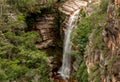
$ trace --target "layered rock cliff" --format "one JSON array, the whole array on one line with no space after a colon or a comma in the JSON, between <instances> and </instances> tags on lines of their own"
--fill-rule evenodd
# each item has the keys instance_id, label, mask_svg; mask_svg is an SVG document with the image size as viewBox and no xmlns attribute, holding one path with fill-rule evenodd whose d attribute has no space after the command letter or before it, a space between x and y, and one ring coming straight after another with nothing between
<instances>
[{"instance_id":1,"label":"layered rock cliff","mask_svg":"<svg viewBox=\"0 0 120 82\"><path fill-rule=\"evenodd\" d=\"M107 8L107 19L105 25L101 26L100 26L90 34L89 39L89 43L86 48L85 62L86 62L88 74L89 76L89 82L119 82L120 80L120 24L119 5L114 5L113 2L109 2L109 4Z\"/></svg>"}]
</instances>

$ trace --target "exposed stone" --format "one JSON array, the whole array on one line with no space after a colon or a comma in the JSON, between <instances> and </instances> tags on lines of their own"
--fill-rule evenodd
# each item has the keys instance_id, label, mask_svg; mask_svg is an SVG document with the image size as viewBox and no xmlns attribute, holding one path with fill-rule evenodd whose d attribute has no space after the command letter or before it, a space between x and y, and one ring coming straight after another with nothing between
<instances>
[{"instance_id":1,"label":"exposed stone","mask_svg":"<svg viewBox=\"0 0 120 82\"><path fill-rule=\"evenodd\" d=\"M46 40L48 41L44 41L38 44L36 44L36 47L39 49L47 48L47 47L52 45L52 43L53 45L52 40Z\"/></svg>"},{"instance_id":2,"label":"exposed stone","mask_svg":"<svg viewBox=\"0 0 120 82\"><path fill-rule=\"evenodd\" d=\"M114 4L116 5L120 5L120 0L114 0Z\"/></svg>"},{"instance_id":3,"label":"exposed stone","mask_svg":"<svg viewBox=\"0 0 120 82\"><path fill-rule=\"evenodd\" d=\"M75 11L81 8L82 7L86 7L87 6L87 2L86 1L74 0L75 1L68 0L70 1L66 1L63 5L63 6L59 8L59 10L67 15L70 15Z\"/></svg>"},{"instance_id":4,"label":"exposed stone","mask_svg":"<svg viewBox=\"0 0 120 82\"><path fill-rule=\"evenodd\" d=\"M85 57L86 64L87 66L87 70L89 74L89 82L95 82L95 81L94 77L95 79L98 75L99 77L99 82L120 82L120 36L119 38L120 32L120 18L119 18L117 13L119 12L118 9L120 7L116 7L111 3L110 2L108 8L107 12L108 20L107 18L107 23L104 30L103 29L102 35L104 36L102 36L104 40L103 43L106 45L104 45L106 49L104 50L105 49L94 48L95 44L94 46L94 34L95 36L94 30L91 34L89 38L90 42L89 40L89 47L88 45L86 49L87 49ZM96 73L97 72L99 73Z\"/></svg>"},{"instance_id":5,"label":"exposed stone","mask_svg":"<svg viewBox=\"0 0 120 82\"><path fill-rule=\"evenodd\" d=\"M56 0L39 0L37 4L36 5L36 6L47 7L56 2L58 1Z\"/></svg>"},{"instance_id":6,"label":"exposed stone","mask_svg":"<svg viewBox=\"0 0 120 82\"><path fill-rule=\"evenodd\" d=\"M40 43L35 46L40 49L44 48L48 48L47 47L52 45L55 37L55 25L54 24L56 15L54 14L47 14L49 15L44 15L44 16L37 19L36 29L38 30L42 38L42 42L40 42Z\"/></svg>"}]
</instances>

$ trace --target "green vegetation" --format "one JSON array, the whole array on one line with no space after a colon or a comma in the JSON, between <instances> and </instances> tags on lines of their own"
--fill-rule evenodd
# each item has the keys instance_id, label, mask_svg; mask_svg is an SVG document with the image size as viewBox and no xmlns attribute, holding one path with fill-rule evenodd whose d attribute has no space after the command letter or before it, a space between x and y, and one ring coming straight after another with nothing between
<instances>
[{"instance_id":1,"label":"green vegetation","mask_svg":"<svg viewBox=\"0 0 120 82\"><path fill-rule=\"evenodd\" d=\"M91 70L93 74L93 76L91 75L89 76L87 72L87 68L85 62L84 57L86 49L86 47L88 44L90 39L91 39L93 43L92 45L94 49L95 51L95 49L106 50L105 43L104 45L103 37L102 33L104 28L106 24L106 14L108 2L108 0L102 0L100 7L98 6L97 5L97 9L95 5L91 5L90 3L90 6L94 6L93 9L94 7L96 11L95 11L89 16L85 16L85 13L83 9L81 11L82 17L80 21L78 23L78 27L74 29L72 34L71 39L73 43L73 46L77 46L77 48L76 52L77 52L75 56L77 56L76 58L82 57L81 58L83 59L79 60L81 59L78 60L82 62L79 63L79 67L75 74L77 78L79 81L80 82L89 82L88 79L89 77L89 81L91 79L95 81L93 82L100 82L99 73L97 71L99 70L98 66L91 68ZM94 36L90 37L91 33Z\"/></svg>"},{"instance_id":2,"label":"green vegetation","mask_svg":"<svg viewBox=\"0 0 120 82\"><path fill-rule=\"evenodd\" d=\"M51 70L51 68L48 62L48 56L46 53L47 52L49 55L54 57L56 54L61 55L62 49L61 47L57 48L57 47L62 45L62 42L60 42L60 37L58 37L60 30L61 24L65 19L66 16L64 15L56 9L53 8L55 2L63 2L66 0L0 0L0 53L0 81L3 82L52 82L50 78ZM106 13L109 0L101 0L101 5L90 4L87 6L93 7L93 13L91 13L88 17L85 10L81 9L80 13L81 15L81 19L78 23L78 27L74 29L71 36L71 40L73 45L74 51L71 52L72 56L74 56L73 60L74 62L74 57L78 65L78 70L77 70L72 74L71 78L76 79L80 82L89 82L90 79L94 82L100 82L100 74L104 76L106 75L105 69L101 71L100 66L100 64L103 64L104 59L101 58L101 62L95 62L95 66L91 67L90 71L93 75L89 75L87 71L86 60L84 60L87 48L89 48L90 41L92 41L91 46L92 44L92 50L88 50L92 53L88 53L92 56L95 54L95 50L97 50L102 51L100 55L104 56L108 49L105 45L104 40L102 33L105 27L106 23L106 17L107 17ZM56 17L55 23L55 27L59 27L54 29L56 33L55 37L55 44L54 48L46 49L46 51L44 50L39 50L37 49L35 44L42 41L42 39L38 32L34 30L31 27L35 25L36 19L40 17L41 16L48 14L52 14L55 13L59 16ZM107 67L108 69L112 68L113 63L117 60L117 57L113 57L105 59L110 59L107 62L109 66ZM118 13L119 18L120 17L120 13ZM58 62L61 61L62 60L58 60ZM120 11L120 8L117 9ZM89 36L92 34L92 37ZM56 64L56 59L55 62Z\"/></svg>"},{"instance_id":3,"label":"green vegetation","mask_svg":"<svg viewBox=\"0 0 120 82\"><path fill-rule=\"evenodd\" d=\"M41 38L38 32L34 31L27 31L28 27L27 23L26 22L26 16L30 14L28 13L40 13L41 6L39 6L39 0L1 0L0 3L2 4L0 7L1 7L0 18L0 81L4 82L11 81L11 82L15 81L20 82L24 81L31 82L51 82L49 77L48 75L50 71L50 68L47 63L48 58L45 52L39 50L34 46L36 46L35 43L41 41ZM51 2L48 3L52 4ZM48 7L47 5L46 7Z\"/></svg>"},{"instance_id":4,"label":"green vegetation","mask_svg":"<svg viewBox=\"0 0 120 82\"><path fill-rule=\"evenodd\" d=\"M10 4L11 5L13 9L17 11L19 10L21 12L26 14L31 13L39 12L40 14L40 9L50 7L53 3L57 1L58 0L42 0L44 1L36 0L16 0L18 1L14 0L7 0L8 4L9 2ZM14 6L14 7L13 8L13 6ZM17 9L18 10L16 10L16 9Z\"/></svg>"},{"instance_id":5,"label":"green vegetation","mask_svg":"<svg viewBox=\"0 0 120 82\"><path fill-rule=\"evenodd\" d=\"M78 69L79 70L75 72L75 79L76 77L78 81L81 82L88 82L88 74L86 69L87 69L85 62L82 60L82 64L81 62L80 65Z\"/></svg>"},{"instance_id":6,"label":"green vegetation","mask_svg":"<svg viewBox=\"0 0 120 82\"><path fill-rule=\"evenodd\" d=\"M100 6L102 10L102 12L106 12L107 10L108 5L110 0L105 0L101 0L101 5ZM114 0L111 0L112 1Z\"/></svg>"}]
</instances>

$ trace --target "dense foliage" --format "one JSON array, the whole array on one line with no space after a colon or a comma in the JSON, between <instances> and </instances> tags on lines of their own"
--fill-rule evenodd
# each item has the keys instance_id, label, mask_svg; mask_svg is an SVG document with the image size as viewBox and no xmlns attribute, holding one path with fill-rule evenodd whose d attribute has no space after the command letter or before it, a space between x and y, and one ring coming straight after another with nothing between
<instances>
[{"instance_id":1,"label":"dense foliage","mask_svg":"<svg viewBox=\"0 0 120 82\"><path fill-rule=\"evenodd\" d=\"M48 64L48 57L45 52L46 51L38 50L36 47L35 43L41 41L41 37L37 31L28 31L29 26L34 23L34 18L31 18L38 14L41 14L43 8L43 12L50 12L50 13L54 11L48 11L52 8L49 6L53 6L53 3L61 0L0 0L0 28L0 81L5 82L9 81L11 82L15 81L20 82L24 81L29 82L51 82L49 75L51 69ZM89 76L87 72L86 62L85 62L84 58L86 47L87 45L88 47L89 40L89 36L93 31L94 33L94 37L93 44L95 45L94 48L99 49L103 49L105 48L103 42L102 32L106 23L106 17L105 19L107 9L108 1L110 0L100 0L102 1L100 6L97 5L97 6L89 4L89 6L94 6L93 10L96 9L93 13L88 16L84 10L81 10L82 19L78 22L78 27L74 29L72 35L71 39L73 44L73 46L75 49L75 54L73 50L73 53L76 59L78 66L79 64L78 69L72 76L80 82L88 82L88 78ZM97 67L95 67L90 69L94 71L99 68ZM95 82L99 82L99 76L97 76ZM54 53L51 51L53 56ZM60 1L64 1L66 0L62 0ZM93 78L92 75L91 78Z\"/></svg>"},{"instance_id":2,"label":"dense foliage","mask_svg":"<svg viewBox=\"0 0 120 82\"><path fill-rule=\"evenodd\" d=\"M31 82L39 82L37 81L44 82L50 82L49 77L48 79L48 74L50 71L50 69L47 63L48 58L45 52L38 50L35 46L36 41L41 41L41 39L38 32L34 31L29 32L28 30L27 32L28 27L26 23L26 16L30 13L34 12L36 13L40 13L40 8L43 6L39 6L39 0L1 0L0 2L1 6L0 19L0 81L4 82L11 81L11 82L15 81L20 82L24 81ZM46 2L49 3L53 3L51 2Z\"/></svg>"},{"instance_id":3,"label":"dense foliage","mask_svg":"<svg viewBox=\"0 0 120 82\"><path fill-rule=\"evenodd\" d=\"M82 17L81 19L78 23L78 27L74 29L72 35L71 39L73 43L73 47L74 46L78 48L73 52L77 52L75 53L74 53L76 57L76 60L80 62L78 62L79 66L78 69L74 75L76 76L73 76L77 78L79 82L88 82L89 74L88 76L86 64L85 62L86 62L84 58L85 56L85 52L89 43L90 39L93 40L94 49L105 49L103 39L102 32L105 26L106 22L106 14L108 2L108 0L102 0L101 3L101 5L97 5L97 6L93 4L89 4L89 6L90 6L96 11L93 11L90 15L86 15L86 13L84 13L83 9L81 13ZM94 38L91 38L90 36L91 34L94 35ZM95 77L97 78L95 82L99 82L97 81L99 76ZM90 77L92 77L91 74Z\"/></svg>"}]
</instances>

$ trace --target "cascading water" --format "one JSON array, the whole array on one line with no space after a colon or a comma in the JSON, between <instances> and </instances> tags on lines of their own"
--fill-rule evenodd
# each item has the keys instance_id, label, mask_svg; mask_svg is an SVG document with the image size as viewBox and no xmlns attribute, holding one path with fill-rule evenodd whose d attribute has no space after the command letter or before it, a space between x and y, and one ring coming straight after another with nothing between
<instances>
[{"instance_id":1,"label":"cascading water","mask_svg":"<svg viewBox=\"0 0 120 82\"><path fill-rule=\"evenodd\" d=\"M81 10L76 10L69 18L67 23L66 24L66 28L64 38L64 44L63 48L64 48L63 52L63 56L62 65L59 71L58 72L61 76L63 79L68 79L70 75L71 67L71 58L70 54L71 48L72 46L70 41L70 37L72 30L72 28L76 26L76 22L77 22L79 15L79 11Z\"/></svg>"}]
</instances>

